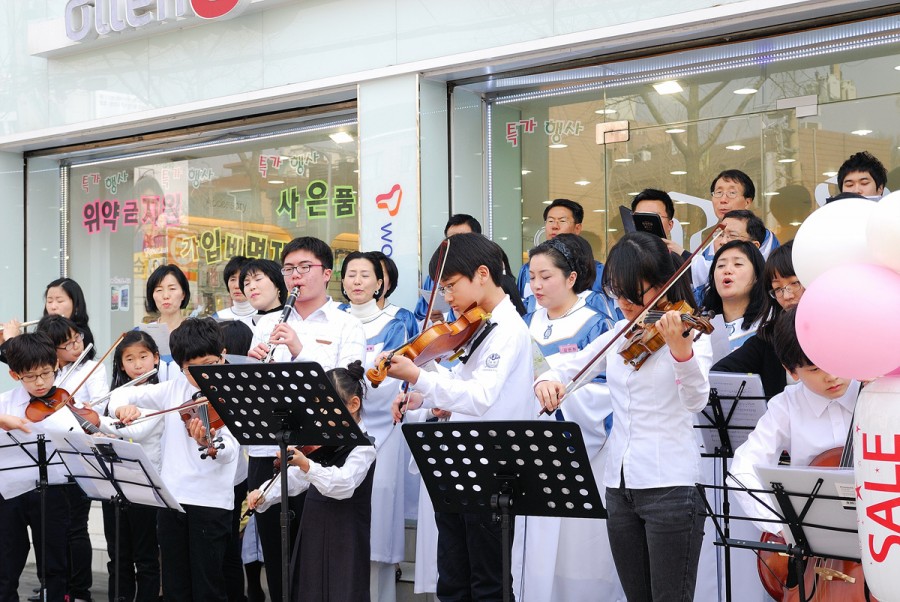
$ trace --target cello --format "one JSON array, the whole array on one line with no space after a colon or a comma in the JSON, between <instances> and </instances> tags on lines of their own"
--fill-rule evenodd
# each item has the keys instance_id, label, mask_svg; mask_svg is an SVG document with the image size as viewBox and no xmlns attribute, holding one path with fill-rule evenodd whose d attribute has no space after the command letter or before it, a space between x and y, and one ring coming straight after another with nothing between
<instances>
[{"instance_id":1,"label":"cello","mask_svg":"<svg viewBox=\"0 0 900 602\"><path fill-rule=\"evenodd\" d=\"M878 601L869 594L865 584L863 568L861 563L846 560L828 559L817 557L807 559L806 569L803 574L805 599L801 599L799 584L792 587L787 586L789 558L784 554L773 552L759 552L757 562L757 567L760 579L768 594L775 599L790 602L824 601L831 602ZM852 436L853 427L852 422L844 447L837 447L822 452L809 463L810 467L832 467L851 468L853 455ZM769 533L764 533L761 539L764 543L774 543L787 544L782 536Z\"/></svg>"}]
</instances>

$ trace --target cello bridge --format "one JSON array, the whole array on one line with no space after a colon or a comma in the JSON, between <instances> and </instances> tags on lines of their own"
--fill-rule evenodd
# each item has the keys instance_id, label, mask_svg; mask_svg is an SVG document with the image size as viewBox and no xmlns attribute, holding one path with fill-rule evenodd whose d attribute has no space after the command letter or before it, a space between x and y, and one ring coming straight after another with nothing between
<instances>
[{"instance_id":1,"label":"cello bridge","mask_svg":"<svg viewBox=\"0 0 900 602\"><path fill-rule=\"evenodd\" d=\"M830 581L834 579L839 579L852 584L856 582L856 579L837 570L826 567L815 567L815 571L818 576Z\"/></svg>"}]
</instances>

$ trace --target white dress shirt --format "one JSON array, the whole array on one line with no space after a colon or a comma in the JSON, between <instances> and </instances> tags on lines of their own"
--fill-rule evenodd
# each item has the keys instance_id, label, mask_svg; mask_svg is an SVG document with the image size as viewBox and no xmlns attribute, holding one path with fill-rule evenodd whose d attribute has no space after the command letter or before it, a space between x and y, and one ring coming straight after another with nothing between
<instances>
[{"instance_id":1,"label":"white dress shirt","mask_svg":"<svg viewBox=\"0 0 900 602\"><path fill-rule=\"evenodd\" d=\"M588 377L594 377L605 370L613 409L613 427L607 445L610 449L603 481L606 487L619 487L623 472L626 488L639 489L679 486L693 486L699 479L700 450L694 430L694 414L699 412L707 405L709 393L708 375L712 362L712 351L708 335L703 335L693 345L693 357L683 362L676 362L666 346L656 352L636 371L617 354L623 343L617 343L607 356L589 370ZM622 320L579 352L565 355L552 369L538 377L537 381L556 381L567 383L628 322ZM565 399L562 406L565 413Z\"/></svg>"},{"instance_id":2,"label":"white dress shirt","mask_svg":"<svg viewBox=\"0 0 900 602\"><path fill-rule=\"evenodd\" d=\"M837 399L830 400L814 393L801 383L789 386L769 401L767 410L745 443L736 450L730 472L739 483L730 478L730 485L742 485L751 489L767 489L758 477L756 466L776 466L783 450L789 452L792 466L808 466L813 459L822 452L845 445L851 425L860 383L853 381L844 395ZM778 518L746 492L738 492L736 498L748 516L772 519ZM782 530L782 524L757 522L760 529L776 533Z\"/></svg>"},{"instance_id":3,"label":"white dress shirt","mask_svg":"<svg viewBox=\"0 0 900 602\"><path fill-rule=\"evenodd\" d=\"M532 389L533 372L531 338L526 325L507 296L493 309L490 321L497 324L471 354L466 363L460 362L449 370L437 364L430 364L436 371L422 370L414 388L424 396L423 407L440 409L452 412L450 421L495 420L526 420L535 418L539 408ZM466 348L466 354L478 336L477 332Z\"/></svg>"}]
</instances>

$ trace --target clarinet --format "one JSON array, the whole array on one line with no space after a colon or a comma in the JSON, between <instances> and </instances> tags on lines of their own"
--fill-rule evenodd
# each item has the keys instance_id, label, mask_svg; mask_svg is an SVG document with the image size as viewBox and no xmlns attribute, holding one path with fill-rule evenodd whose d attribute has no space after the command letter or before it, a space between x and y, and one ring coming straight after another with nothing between
<instances>
[{"instance_id":1,"label":"clarinet","mask_svg":"<svg viewBox=\"0 0 900 602\"><path fill-rule=\"evenodd\" d=\"M292 308L300 292L300 287L299 286L292 288L283 308L279 319L275 326L277 326L285 322L290 314ZM270 342L269 345L267 354L262 363L270 363L273 361L273 357L276 346Z\"/></svg>"}]
</instances>

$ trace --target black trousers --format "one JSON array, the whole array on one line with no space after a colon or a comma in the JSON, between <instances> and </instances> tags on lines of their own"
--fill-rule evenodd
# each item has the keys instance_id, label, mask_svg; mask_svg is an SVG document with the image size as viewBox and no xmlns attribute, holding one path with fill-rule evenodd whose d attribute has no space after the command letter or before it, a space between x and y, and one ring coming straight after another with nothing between
<instances>
[{"instance_id":1,"label":"black trousers","mask_svg":"<svg viewBox=\"0 0 900 602\"><path fill-rule=\"evenodd\" d=\"M25 566L29 550L28 528L31 528L39 575L43 572L49 600L63 600L66 594L67 576L67 557L66 536L69 526L69 507L65 492L69 485L55 485L49 487L44 495L46 502L45 522L42 530L40 496L35 490L8 500L0 498L0 602L18 602L19 578ZM44 538L45 554L41 544L42 534Z\"/></svg>"},{"instance_id":2,"label":"black trousers","mask_svg":"<svg viewBox=\"0 0 900 602\"><path fill-rule=\"evenodd\" d=\"M234 487L234 507L232 513L229 539L226 549L223 564L223 570L225 579L226 593L229 602L246 602L244 574L244 568L241 553L240 520L242 512L242 506L247 494L247 481L245 480Z\"/></svg>"},{"instance_id":3,"label":"black trousers","mask_svg":"<svg viewBox=\"0 0 900 602\"><path fill-rule=\"evenodd\" d=\"M280 517L281 505L276 503L264 512L255 514L259 539L263 552L269 596L269 600L278 601L282 600L281 574L282 566ZM250 457L248 471L248 490L258 489L273 476L273 464L275 456L266 458ZM289 498L291 555L293 555L293 548L299 528L305 494ZM290 562L290 556L286 561Z\"/></svg>"},{"instance_id":4,"label":"black trousers","mask_svg":"<svg viewBox=\"0 0 900 602\"><path fill-rule=\"evenodd\" d=\"M115 504L108 502L103 502L104 531L110 560L107 564L109 577L108 588L110 602L126 601L131 602L158 602L160 586L159 548L157 541L157 508L138 505L130 505L120 510L118 540L116 540ZM115 598L116 586L116 562L117 556L119 565L118 576L119 599Z\"/></svg>"},{"instance_id":5,"label":"black trousers","mask_svg":"<svg viewBox=\"0 0 900 602\"><path fill-rule=\"evenodd\" d=\"M230 536L232 510L188 505L184 504L184 513L166 509L158 511L158 538L161 555L162 583L166 602L227 602L223 571L223 561Z\"/></svg>"},{"instance_id":6,"label":"black trousers","mask_svg":"<svg viewBox=\"0 0 900 602\"><path fill-rule=\"evenodd\" d=\"M69 506L70 522L68 532L68 566L69 570L68 593L72 599L91 600L90 590L92 585L92 546L88 530L88 522L91 503L79 486L71 484L66 489Z\"/></svg>"},{"instance_id":7,"label":"black trousers","mask_svg":"<svg viewBox=\"0 0 900 602\"><path fill-rule=\"evenodd\" d=\"M492 519L491 514L456 514L436 512L435 516L438 530L438 547L437 564L438 568L437 597L442 602L498 601L503 599L502 542L500 521ZM510 543L513 537L513 520L510 520ZM510 600L514 596L510 588Z\"/></svg>"}]
</instances>

